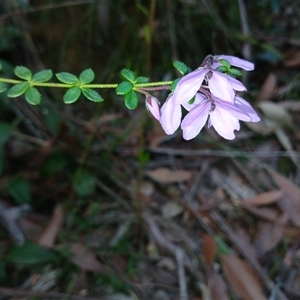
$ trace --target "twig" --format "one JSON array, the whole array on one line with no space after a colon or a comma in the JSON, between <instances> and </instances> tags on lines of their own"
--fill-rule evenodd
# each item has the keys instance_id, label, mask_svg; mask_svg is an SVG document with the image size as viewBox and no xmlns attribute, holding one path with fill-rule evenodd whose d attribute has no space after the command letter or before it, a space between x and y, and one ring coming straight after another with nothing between
<instances>
[{"instance_id":1,"label":"twig","mask_svg":"<svg viewBox=\"0 0 300 300\"><path fill-rule=\"evenodd\" d=\"M20 218L30 211L30 207L26 204L18 207L7 208L6 209L4 205L0 203L0 221L2 224L7 230L14 241L17 245L23 245L25 241L25 237L18 223L17 222Z\"/></svg>"},{"instance_id":2,"label":"twig","mask_svg":"<svg viewBox=\"0 0 300 300\"><path fill-rule=\"evenodd\" d=\"M38 297L52 299L59 299L80 300L105 300L105 298L101 298L97 297L98 298L75 295L67 295L62 293L52 292L40 292L24 290L19 290L11 288L0 287L0 295L8 295L14 297Z\"/></svg>"},{"instance_id":3,"label":"twig","mask_svg":"<svg viewBox=\"0 0 300 300\"><path fill-rule=\"evenodd\" d=\"M178 265L178 275L180 291L180 299L184 300L188 299L187 296L187 289L184 269L183 266L188 269L190 273L194 275L197 278L199 278L199 275L192 264L189 260L185 252L180 247L175 245L164 236L155 222L148 212L144 212L143 215L144 221L148 228L158 247L163 251L176 257Z\"/></svg>"}]
</instances>

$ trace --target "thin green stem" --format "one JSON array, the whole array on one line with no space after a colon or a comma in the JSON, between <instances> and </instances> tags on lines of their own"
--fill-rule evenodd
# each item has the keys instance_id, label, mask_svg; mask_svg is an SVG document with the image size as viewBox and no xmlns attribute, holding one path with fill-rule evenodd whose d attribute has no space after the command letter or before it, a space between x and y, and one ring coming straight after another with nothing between
<instances>
[{"instance_id":1,"label":"thin green stem","mask_svg":"<svg viewBox=\"0 0 300 300\"><path fill-rule=\"evenodd\" d=\"M50 82L39 83L39 82L28 81L31 86L47 87L62 88L69 88L73 86L74 86L78 85L76 84L54 83ZM172 81L163 81L161 82L155 82L149 83L135 84L134 86L137 88L158 87L156 86L167 86L171 85ZM117 84L80 84L80 87L83 88L106 89L105 88L109 89L110 88L115 88L119 85ZM0 78L0 82L13 84L17 84L25 81L19 80L3 78Z\"/></svg>"}]
</instances>

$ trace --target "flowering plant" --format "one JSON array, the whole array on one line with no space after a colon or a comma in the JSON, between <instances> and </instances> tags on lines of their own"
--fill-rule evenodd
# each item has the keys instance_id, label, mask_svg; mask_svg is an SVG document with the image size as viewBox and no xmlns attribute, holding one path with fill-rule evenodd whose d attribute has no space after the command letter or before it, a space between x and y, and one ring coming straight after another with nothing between
<instances>
[{"instance_id":1,"label":"flowering plant","mask_svg":"<svg viewBox=\"0 0 300 300\"><path fill-rule=\"evenodd\" d=\"M246 87L238 80L243 74L237 67L249 71L254 69L253 63L233 56L222 55L218 56L208 55L198 69L193 71L183 63L177 60L172 65L184 76L173 81L156 82L150 83L148 78L135 75L133 71L124 68L120 73L124 80L118 84L92 84L95 75L92 69L84 70L79 76L66 72L57 73L56 77L59 82L49 82L53 76L52 70L43 70L34 74L27 68L23 66L15 67L15 74L19 79L0 78L0 92L5 92L8 83L14 85L7 90L7 97L14 98L24 95L27 102L33 105L38 105L41 101L41 94L36 87L47 87L67 89L63 97L64 103L69 104L76 102L82 95L91 101L102 103L103 99L96 89L115 88L117 95L122 96L126 107L134 110L138 104L138 93L145 95L146 107L150 112L161 124L166 134L173 134L180 126L183 132L183 139L190 140L197 136L208 121L208 127L212 127L224 138L230 140L235 138L234 130L240 130L239 121L258 122L260 119L251 105L236 93L240 91L246 91ZM170 88L171 92L161 108L158 100L148 92ZM182 106L188 112L182 121Z\"/></svg>"}]
</instances>

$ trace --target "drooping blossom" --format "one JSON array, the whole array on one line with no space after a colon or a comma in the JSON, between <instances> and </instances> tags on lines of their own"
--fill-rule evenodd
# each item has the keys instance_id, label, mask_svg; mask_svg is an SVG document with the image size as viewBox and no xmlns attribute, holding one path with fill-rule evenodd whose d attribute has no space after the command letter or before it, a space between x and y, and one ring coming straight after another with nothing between
<instances>
[{"instance_id":1,"label":"drooping blossom","mask_svg":"<svg viewBox=\"0 0 300 300\"><path fill-rule=\"evenodd\" d=\"M155 97L148 95L147 94L145 104L148 111L158 120L160 120L161 113L160 112L159 106L159 102Z\"/></svg>"},{"instance_id":2,"label":"drooping blossom","mask_svg":"<svg viewBox=\"0 0 300 300\"><path fill-rule=\"evenodd\" d=\"M210 97L203 100L191 110L189 112L182 121L181 126L183 133L183 139L189 140L197 136L207 121L210 128L212 125L219 135L226 139L231 140L235 138L234 130L239 130L240 128L239 120L249 122L258 122L260 119L249 103L243 99L239 97L232 103L214 97ZM195 97L198 98L200 94L198 92Z\"/></svg>"}]
</instances>

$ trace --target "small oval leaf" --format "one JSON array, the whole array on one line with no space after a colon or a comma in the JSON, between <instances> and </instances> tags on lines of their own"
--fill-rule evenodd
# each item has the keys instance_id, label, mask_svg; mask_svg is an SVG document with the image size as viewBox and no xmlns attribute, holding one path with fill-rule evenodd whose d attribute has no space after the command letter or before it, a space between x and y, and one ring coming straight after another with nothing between
<instances>
[{"instance_id":1,"label":"small oval leaf","mask_svg":"<svg viewBox=\"0 0 300 300\"><path fill-rule=\"evenodd\" d=\"M181 75L185 75L188 71L189 69L187 65L180 61L177 61L177 60L173 62L173 65Z\"/></svg>"},{"instance_id":2,"label":"small oval leaf","mask_svg":"<svg viewBox=\"0 0 300 300\"><path fill-rule=\"evenodd\" d=\"M77 101L81 94L81 89L78 87L73 87L69 89L68 90L65 94L63 98L64 103L69 104L73 103Z\"/></svg>"},{"instance_id":3,"label":"small oval leaf","mask_svg":"<svg viewBox=\"0 0 300 300\"><path fill-rule=\"evenodd\" d=\"M0 93L4 92L7 88L6 86L7 85L1 82L0 83Z\"/></svg>"},{"instance_id":4,"label":"small oval leaf","mask_svg":"<svg viewBox=\"0 0 300 300\"><path fill-rule=\"evenodd\" d=\"M125 82L122 82L117 86L116 91L117 95L124 95L128 93L132 90L133 86L133 84L128 81L123 81Z\"/></svg>"},{"instance_id":5,"label":"small oval leaf","mask_svg":"<svg viewBox=\"0 0 300 300\"><path fill-rule=\"evenodd\" d=\"M138 100L137 93L135 91L131 90L130 92L125 95L125 103L126 107L132 110L136 108L138 104Z\"/></svg>"},{"instance_id":6,"label":"small oval leaf","mask_svg":"<svg viewBox=\"0 0 300 300\"><path fill-rule=\"evenodd\" d=\"M139 84L148 83L149 82L149 78L140 76L136 78L135 83L135 84Z\"/></svg>"},{"instance_id":7,"label":"small oval leaf","mask_svg":"<svg viewBox=\"0 0 300 300\"><path fill-rule=\"evenodd\" d=\"M235 68L231 69L230 68L229 75L233 77L237 77L239 78L243 77L243 72L237 69L233 69Z\"/></svg>"},{"instance_id":8,"label":"small oval leaf","mask_svg":"<svg viewBox=\"0 0 300 300\"><path fill-rule=\"evenodd\" d=\"M232 68L231 67L230 63L225 59L220 59L219 62L220 62L222 66L226 67L228 69Z\"/></svg>"},{"instance_id":9,"label":"small oval leaf","mask_svg":"<svg viewBox=\"0 0 300 300\"><path fill-rule=\"evenodd\" d=\"M52 78L53 74L52 70L48 69L49 70L43 70L34 74L32 80L35 82L40 82L40 83L49 81Z\"/></svg>"},{"instance_id":10,"label":"small oval leaf","mask_svg":"<svg viewBox=\"0 0 300 300\"><path fill-rule=\"evenodd\" d=\"M89 100L95 102L102 102L103 100L103 99L100 94L96 91L92 89L91 89L86 88L82 89L82 91L85 97Z\"/></svg>"},{"instance_id":11,"label":"small oval leaf","mask_svg":"<svg viewBox=\"0 0 300 300\"><path fill-rule=\"evenodd\" d=\"M11 98L14 98L19 96L25 93L29 87L29 83L27 82L22 82L15 85L8 90L7 96Z\"/></svg>"},{"instance_id":12,"label":"small oval leaf","mask_svg":"<svg viewBox=\"0 0 300 300\"><path fill-rule=\"evenodd\" d=\"M79 81L78 77L70 73L66 72L61 72L56 74L57 79L62 82L68 84L75 84L79 82Z\"/></svg>"},{"instance_id":13,"label":"small oval leaf","mask_svg":"<svg viewBox=\"0 0 300 300\"><path fill-rule=\"evenodd\" d=\"M135 78L135 73L132 71L128 69L122 69L121 71L121 75L126 79L131 82L134 82Z\"/></svg>"},{"instance_id":14,"label":"small oval leaf","mask_svg":"<svg viewBox=\"0 0 300 300\"><path fill-rule=\"evenodd\" d=\"M82 84L87 84L93 81L95 77L95 74L92 69L87 69L85 70L80 74L79 79Z\"/></svg>"},{"instance_id":15,"label":"small oval leaf","mask_svg":"<svg viewBox=\"0 0 300 300\"><path fill-rule=\"evenodd\" d=\"M174 91L177 85L180 80L180 78L178 78L174 80L171 84L170 88L172 92Z\"/></svg>"},{"instance_id":16,"label":"small oval leaf","mask_svg":"<svg viewBox=\"0 0 300 300\"><path fill-rule=\"evenodd\" d=\"M26 92L25 94L25 98L28 103L32 105L36 105L40 104L41 100L41 95L38 90L34 87L29 87Z\"/></svg>"},{"instance_id":17,"label":"small oval leaf","mask_svg":"<svg viewBox=\"0 0 300 300\"><path fill-rule=\"evenodd\" d=\"M26 80L31 80L32 78L32 72L27 68L23 66L17 66L14 71L15 75L20 78Z\"/></svg>"}]
</instances>

